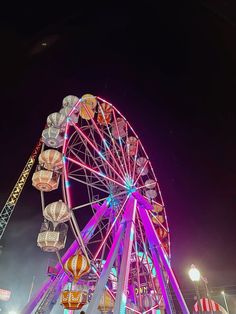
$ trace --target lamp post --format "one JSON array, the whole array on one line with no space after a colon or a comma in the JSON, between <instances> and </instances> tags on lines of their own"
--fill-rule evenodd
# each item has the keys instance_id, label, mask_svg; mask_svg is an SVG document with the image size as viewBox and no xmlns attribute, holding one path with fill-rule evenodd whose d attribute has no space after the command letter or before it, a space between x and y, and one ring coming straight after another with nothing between
<instances>
[{"instance_id":1,"label":"lamp post","mask_svg":"<svg viewBox=\"0 0 236 314\"><path fill-rule=\"evenodd\" d=\"M196 265L191 265L189 272L189 276L192 281L193 281L197 297L197 302L199 305L199 309L200 309L199 313L202 313L202 308L200 299L200 295L199 291L198 284L201 278L201 276L200 271L194 266Z\"/></svg>"},{"instance_id":2,"label":"lamp post","mask_svg":"<svg viewBox=\"0 0 236 314\"><path fill-rule=\"evenodd\" d=\"M209 302L210 313L213 314L212 302L211 299L208 287L208 281L206 277L201 276L202 281L204 282L206 293L207 298Z\"/></svg>"},{"instance_id":3,"label":"lamp post","mask_svg":"<svg viewBox=\"0 0 236 314\"><path fill-rule=\"evenodd\" d=\"M225 293L224 291L221 291L221 293L223 296L224 301L227 312L229 314L229 311L227 302L226 298Z\"/></svg>"}]
</instances>

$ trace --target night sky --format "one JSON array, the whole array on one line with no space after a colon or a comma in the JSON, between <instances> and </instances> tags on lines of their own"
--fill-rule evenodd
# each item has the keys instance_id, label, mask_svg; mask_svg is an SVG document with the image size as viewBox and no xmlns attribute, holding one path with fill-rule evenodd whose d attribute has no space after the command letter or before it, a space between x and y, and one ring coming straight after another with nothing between
<instances>
[{"instance_id":1,"label":"night sky","mask_svg":"<svg viewBox=\"0 0 236 314\"><path fill-rule=\"evenodd\" d=\"M222 286L232 294L229 298L232 305L232 314L236 304L233 293L236 289L236 255L235 242L236 194L235 190L236 172L235 126L236 122L235 96L236 74L236 6L220 5L220 1L180 1L174 3L167 1L145 2L145 6L104 3L94 6L89 2L77 7L61 5L50 7L39 2L28 8L16 7L12 13L10 6L1 11L0 21L1 54L0 61L1 77L1 118L0 131L2 142L0 170L1 176L0 201L3 205L23 168L44 127L47 115L60 109L62 98L69 94L80 96L88 92L102 97L110 101L124 114L140 137L149 155L158 178L166 205L172 240L172 265L189 303L193 303L188 294L193 288L187 276L188 267L194 262L208 279L210 287L219 287L214 290L219 292ZM39 193L32 188L30 179L21 197L2 242L3 247L0 259L0 288L13 289L16 296L19 285L28 292L33 274L42 282L49 256L41 252L35 245L41 221Z\"/></svg>"}]
</instances>

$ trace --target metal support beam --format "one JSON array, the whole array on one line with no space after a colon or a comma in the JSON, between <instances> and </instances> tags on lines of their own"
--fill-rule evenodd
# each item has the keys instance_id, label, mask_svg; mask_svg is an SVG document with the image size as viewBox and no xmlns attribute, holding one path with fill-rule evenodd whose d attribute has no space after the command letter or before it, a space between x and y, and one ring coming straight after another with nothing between
<instances>
[{"instance_id":1,"label":"metal support beam","mask_svg":"<svg viewBox=\"0 0 236 314\"><path fill-rule=\"evenodd\" d=\"M158 255L167 273L176 296L180 306L183 314L190 314L176 279L174 274L171 268L170 263L168 257L164 251L161 243L159 239L146 209L139 205L139 211L148 240L152 255L153 260L157 273L158 274L158 270L160 271L157 257ZM160 276L160 284L164 299L167 309L167 313L171 313L171 305L168 299L167 290L166 292L165 286L160 274L159 273L158 277L158 281Z\"/></svg>"},{"instance_id":2,"label":"metal support beam","mask_svg":"<svg viewBox=\"0 0 236 314\"><path fill-rule=\"evenodd\" d=\"M0 213L0 240L2 238L6 228L10 220L10 218L13 212L19 198L22 192L31 170L34 164L42 145L42 143L40 139L39 141L34 149L27 162L14 187L12 191L5 204Z\"/></svg>"},{"instance_id":3,"label":"metal support beam","mask_svg":"<svg viewBox=\"0 0 236 314\"><path fill-rule=\"evenodd\" d=\"M111 248L108 255L102 271L92 298L89 304L88 308L86 312L88 314L92 314L96 313L100 300L104 292L105 287L107 283L110 273L119 249L122 237L124 233L125 227L125 221L122 221L120 225L115 237Z\"/></svg>"}]
</instances>

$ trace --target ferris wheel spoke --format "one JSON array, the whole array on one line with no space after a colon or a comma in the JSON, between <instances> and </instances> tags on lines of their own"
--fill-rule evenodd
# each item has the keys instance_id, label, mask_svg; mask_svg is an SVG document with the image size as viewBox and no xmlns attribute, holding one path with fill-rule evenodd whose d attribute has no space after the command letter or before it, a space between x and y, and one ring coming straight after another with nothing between
<instances>
[{"instance_id":1,"label":"ferris wheel spoke","mask_svg":"<svg viewBox=\"0 0 236 314\"><path fill-rule=\"evenodd\" d=\"M106 200L110 200L111 197L109 196L107 197L106 197L92 201L85 204L80 205L72 208L72 210L80 209L81 208L91 205L97 205L97 204ZM112 196L114 198L121 196L126 194L126 191L122 192L121 192Z\"/></svg>"},{"instance_id":2,"label":"ferris wheel spoke","mask_svg":"<svg viewBox=\"0 0 236 314\"><path fill-rule=\"evenodd\" d=\"M98 158L100 157L95 158L91 151L88 147L85 141L84 146L86 149L85 153L84 151L83 153L84 159L81 158L80 154L77 153L74 149L70 150L73 155L82 162L89 162L87 163L91 164L91 160L95 165L98 170L99 168L99 171L103 172L103 169L101 167L101 162ZM100 177L97 177L99 181L100 180L102 182L99 178ZM104 169L105 169L104 165L102 165Z\"/></svg>"},{"instance_id":3,"label":"ferris wheel spoke","mask_svg":"<svg viewBox=\"0 0 236 314\"><path fill-rule=\"evenodd\" d=\"M160 220L159 220L157 216L155 216L151 211L151 216L155 218L155 219L158 223L158 225L160 225L165 231L169 233L168 229L163 225L163 222L162 224Z\"/></svg>"},{"instance_id":4,"label":"ferris wheel spoke","mask_svg":"<svg viewBox=\"0 0 236 314\"><path fill-rule=\"evenodd\" d=\"M121 171L120 165L117 162L115 157L111 151L108 145L106 140L103 136L93 117L92 118L91 114L85 105L82 102L82 105L86 111L92 122L92 123L100 137L104 146L105 150L109 152L113 160L116 164L118 168L121 172L122 176L123 175L125 174Z\"/></svg>"},{"instance_id":5,"label":"ferris wheel spoke","mask_svg":"<svg viewBox=\"0 0 236 314\"><path fill-rule=\"evenodd\" d=\"M134 240L134 244L136 256L136 268L137 272L138 284L139 298L139 302L141 305L141 301L140 286L140 272L138 260L138 250L137 235L137 228L135 225ZM136 218L137 220L137 217Z\"/></svg>"},{"instance_id":6,"label":"ferris wheel spoke","mask_svg":"<svg viewBox=\"0 0 236 314\"><path fill-rule=\"evenodd\" d=\"M102 181L101 178L101 177L94 173L93 174L98 180L101 184L102 186L106 186L103 179ZM80 161L83 162L79 156L80 155L77 155L72 149L71 153ZM83 167L84 175L84 177L85 175L87 180L88 178L88 176L85 169ZM99 171L103 172L102 171L99 167L96 162L95 163L99 170ZM73 172L68 173L71 175L72 173Z\"/></svg>"},{"instance_id":7,"label":"ferris wheel spoke","mask_svg":"<svg viewBox=\"0 0 236 314\"><path fill-rule=\"evenodd\" d=\"M113 160L117 166L120 170L123 176L124 174L125 176L125 170L123 165L120 159L120 155L117 147L116 142L112 135L109 127L107 122L105 118L105 114L103 109L99 103L99 106L102 113L109 136L109 138L111 141L113 146L112 146L115 151L116 155L119 160L121 164L119 165L116 158L109 148L107 142L105 138L104 140L104 144L107 148ZM101 100L103 100L99 98L100 97L97 97ZM110 105L112 106L111 103ZM122 166L122 170L121 168Z\"/></svg>"},{"instance_id":8,"label":"ferris wheel spoke","mask_svg":"<svg viewBox=\"0 0 236 314\"><path fill-rule=\"evenodd\" d=\"M150 267L150 264L148 259L148 255L147 248L145 244L146 243L144 237L140 221L139 213L137 216L139 230L140 230L141 243L143 244L143 252L144 250L143 258L145 255L145 258L148 269L151 281L152 286L155 291L155 286L154 281L152 275L152 271ZM157 296L155 294L156 300L158 302Z\"/></svg>"},{"instance_id":9,"label":"ferris wheel spoke","mask_svg":"<svg viewBox=\"0 0 236 314\"><path fill-rule=\"evenodd\" d=\"M69 175L68 176L69 178L80 183L85 184L83 185L88 185L93 188L106 193L109 194L109 191L101 188L96 185L93 184L87 181L84 181L77 178L73 176Z\"/></svg>"},{"instance_id":10,"label":"ferris wheel spoke","mask_svg":"<svg viewBox=\"0 0 236 314\"><path fill-rule=\"evenodd\" d=\"M149 160L146 160L139 174L138 175L138 176L135 181L134 185L136 185L143 172L145 168L149 162Z\"/></svg>"},{"instance_id":11,"label":"ferris wheel spoke","mask_svg":"<svg viewBox=\"0 0 236 314\"><path fill-rule=\"evenodd\" d=\"M136 165L137 157L139 146L139 140L137 140L137 144L135 150L135 154L133 162L132 178L133 183L135 179L135 175Z\"/></svg>"},{"instance_id":12,"label":"ferris wheel spoke","mask_svg":"<svg viewBox=\"0 0 236 314\"><path fill-rule=\"evenodd\" d=\"M123 158L123 162L126 170L127 175L128 174L128 170L125 156L124 151L122 144L122 142L119 129L118 127L117 120L114 108L113 109L113 115L115 123L115 125L119 140L118 138L118 140L120 147Z\"/></svg>"},{"instance_id":13,"label":"ferris wheel spoke","mask_svg":"<svg viewBox=\"0 0 236 314\"><path fill-rule=\"evenodd\" d=\"M139 186L136 187L136 190L141 190L142 189L151 187L153 184L153 182ZM152 202L154 202L153 200Z\"/></svg>"},{"instance_id":14,"label":"ferris wheel spoke","mask_svg":"<svg viewBox=\"0 0 236 314\"><path fill-rule=\"evenodd\" d=\"M103 166L106 171L106 175L107 173L108 175L113 177L114 179L116 174L114 171L112 171L111 167L110 167L105 163L103 163ZM93 143L97 143L98 146L97 139L95 137L94 130L95 129L90 128L90 134L92 138ZM104 157L109 160L107 161L111 164L111 161L109 159L109 156L107 156L107 152L105 149L105 152ZM98 149L103 150L103 146L101 146L105 143L102 142L102 145L99 145ZM100 158L100 155L99 156Z\"/></svg>"},{"instance_id":15,"label":"ferris wheel spoke","mask_svg":"<svg viewBox=\"0 0 236 314\"><path fill-rule=\"evenodd\" d=\"M157 186L160 198L162 205L165 218L165 220L168 231L169 233L169 229L168 222L166 212L163 198L161 192L158 181L157 184ZM170 238L169 241L170 242ZM168 244L170 245L170 243ZM169 239L169 236L168 237Z\"/></svg>"},{"instance_id":16,"label":"ferris wheel spoke","mask_svg":"<svg viewBox=\"0 0 236 314\"><path fill-rule=\"evenodd\" d=\"M129 177L132 178L131 169L131 160L130 156L131 157L129 153L129 149L128 148L127 153L128 165ZM126 128L126 142L127 144L128 136L128 125L127 122L125 126Z\"/></svg>"},{"instance_id":17,"label":"ferris wheel spoke","mask_svg":"<svg viewBox=\"0 0 236 314\"><path fill-rule=\"evenodd\" d=\"M104 244L111 232L116 223L117 220L120 216L129 198L129 196L127 196L122 205L111 226L107 232L106 236L104 237L103 242L102 242L94 256L94 258L95 260L98 256Z\"/></svg>"},{"instance_id":18,"label":"ferris wheel spoke","mask_svg":"<svg viewBox=\"0 0 236 314\"><path fill-rule=\"evenodd\" d=\"M76 164L83 168L84 168L99 176L104 178L118 185L123 188L125 188L125 186L119 182L107 176L101 172L98 171L83 163L78 160L73 159L70 157L64 157L71 162Z\"/></svg>"},{"instance_id":19,"label":"ferris wheel spoke","mask_svg":"<svg viewBox=\"0 0 236 314\"><path fill-rule=\"evenodd\" d=\"M92 142L83 132L72 120L72 123L77 132L86 140L98 155L99 156L100 156L103 161L114 171L121 180L122 181L124 182L124 180L121 176L116 170L107 160L105 157Z\"/></svg>"}]
</instances>

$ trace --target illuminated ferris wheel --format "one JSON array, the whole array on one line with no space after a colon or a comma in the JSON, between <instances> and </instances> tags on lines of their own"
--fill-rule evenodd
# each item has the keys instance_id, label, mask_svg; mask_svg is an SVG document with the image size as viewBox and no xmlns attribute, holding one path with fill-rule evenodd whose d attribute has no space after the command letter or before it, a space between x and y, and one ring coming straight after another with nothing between
<instances>
[{"instance_id":1,"label":"illuminated ferris wheel","mask_svg":"<svg viewBox=\"0 0 236 314\"><path fill-rule=\"evenodd\" d=\"M158 182L148 156L138 136L124 116L110 103L101 98L86 94L80 98L73 96L68 96L63 99L61 111L48 115L46 128L42 132L43 147L38 159L38 165L32 179L33 186L40 191L44 219L37 241L38 246L44 251L55 252L59 261L56 267L58 273L48 281L43 286L25 307L22 313L31 313L36 309L36 313L49 313L56 299L60 298L62 309L90 313L155 313L176 313L171 294L173 289L183 314L189 313L170 265L170 239L166 213ZM76 239L62 257L59 251L65 247L68 227ZM59 198L57 192L61 191Z\"/></svg>"}]
</instances>

